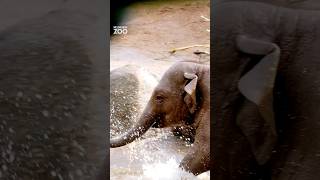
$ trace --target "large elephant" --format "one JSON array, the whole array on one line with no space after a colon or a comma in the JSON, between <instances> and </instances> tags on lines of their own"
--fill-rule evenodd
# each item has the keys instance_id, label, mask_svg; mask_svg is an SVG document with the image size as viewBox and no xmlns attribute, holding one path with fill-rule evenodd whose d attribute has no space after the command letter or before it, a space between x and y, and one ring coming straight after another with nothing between
<instances>
[{"instance_id":1,"label":"large elephant","mask_svg":"<svg viewBox=\"0 0 320 180\"><path fill-rule=\"evenodd\" d=\"M154 90L152 95L140 118L134 127L121 136L111 140L110 143L113 148L125 145L133 141L145 133L151 126L160 128L167 127L171 127L181 125L192 125L196 130L194 144L191 148L189 153L185 156L181 163L181 167L195 174L199 174L208 170L209 170L210 154L210 100L209 96L210 92L209 82L210 76L210 70L208 65L206 65L190 62L178 62L172 66L167 70Z\"/></svg>"},{"instance_id":2,"label":"large elephant","mask_svg":"<svg viewBox=\"0 0 320 180\"><path fill-rule=\"evenodd\" d=\"M212 104L213 122L212 136L213 156L213 179L297 179L312 180L320 178L320 113L319 109L320 99L320 50L320 11L314 11L281 7L263 3L242 1L213 4L213 12L212 25L213 33L211 46L213 50L212 73L213 86L211 97L215 100Z\"/></svg>"},{"instance_id":3,"label":"large elephant","mask_svg":"<svg viewBox=\"0 0 320 180\"><path fill-rule=\"evenodd\" d=\"M0 147L0 179L9 180L41 180L74 179L85 180L106 179L107 145L106 128L106 103L105 98L107 94L106 82L107 72L107 65L105 52L106 48L103 39L107 30L102 28L106 18L100 14L104 9L98 1L85 2L76 0L72 2L66 2L69 6L61 4L60 8L46 13L42 12L36 17L23 18L14 25L7 28L0 33ZM36 11L41 8L36 2L31 2L32 10ZM14 3L19 6L20 1L8 1L7 4ZM1 10L5 6L0 6Z\"/></svg>"}]
</instances>

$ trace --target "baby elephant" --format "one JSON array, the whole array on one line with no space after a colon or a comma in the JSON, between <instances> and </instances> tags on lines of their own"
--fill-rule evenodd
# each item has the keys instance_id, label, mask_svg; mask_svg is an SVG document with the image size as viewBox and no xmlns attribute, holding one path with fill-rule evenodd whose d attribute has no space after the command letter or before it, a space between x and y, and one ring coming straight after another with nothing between
<instances>
[{"instance_id":1,"label":"baby elephant","mask_svg":"<svg viewBox=\"0 0 320 180\"><path fill-rule=\"evenodd\" d=\"M210 70L209 66L192 62L178 62L168 69L155 89L139 120L133 128L118 138L111 139L110 143L112 148L119 147L130 143L141 136L151 127L157 127L159 128L189 125L195 128L195 138L194 143L189 152L184 158L181 163L180 166L196 175L209 170L210 158L210 81Z\"/></svg>"}]
</instances>

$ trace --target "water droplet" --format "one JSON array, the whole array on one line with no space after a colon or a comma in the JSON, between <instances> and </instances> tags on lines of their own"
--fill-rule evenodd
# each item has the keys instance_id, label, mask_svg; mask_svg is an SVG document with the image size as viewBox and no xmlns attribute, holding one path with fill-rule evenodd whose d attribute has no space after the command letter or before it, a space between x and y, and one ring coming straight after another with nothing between
<instances>
[{"instance_id":1,"label":"water droplet","mask_svg":"<svg viewBox=\"0 0 320 180\"><path fill-rule=\"evenodd\" d=\"M26 135L26 138L30 140L31 138L32 140L32 136L30 135Z\"/></svg>"},{"instance_id":2,"label":"water droplet","mask_svg":"<svg viewBox=\"0 0 320 180\"><path fill-rule=\"evenodd\" d=\"M83 174L81 170L79 168L76 172L76 173L78 176L82 176Z\"/></svg>"},{"instance_id":3,"label":"water droplet","mask_svg":"<svg viewBox=\"0 0 320 180\"><path fill-rule=\"evenodd\" d=\"M36 94L35 97L40 100L42 99L42 96L40 94Z\"/></svg>"},{"instance_id":4,"label":"water droplet","mask_svg":"<svg viewBox=\"0 0 320 180\"><path fill-rule=\"evenodd\" d=\"M9 132L11 133L15 133L15 131L11 128L9 128Z\"/></svg>"},{"instance_id":5,"label":"water droplet","mask_svg":"<svg viewBox=\"0 0 320 180\"><path fill-rule=\"evenodd\" d=\"M50 172L51 176L56 177L57 175L55 171L52 171Z\"/></svg>"},{"instance_id":6,"label":"water droplet","mask_svg":"<svg viewBox=\"0 0 320 180\"><path fill-rule=\"evenodd\" d=\"M23 97L23 92L19 91L17 94L17 97Z\"/></svg>"},{"instance_id":7,"label":"water droplet","mask_svg":"<svg viewBox=\"0 0 320 180\"><path fill-rule=\"evenodd\" d=\"M7 171L7 169L8 169L6 165L2 165L2 169L3 171Z\"/></svg>"},{"instance_id":8,"label":"water droplet","mask_svg":"<svg viewBox=\"0 0 320 180\"><path fill-rule=\"evenodd\" d=\"M15 157L13 153L11 152L9 155L9 161L10 163L14 161L15 159Z\"/></svg>"},{"instance_id":9,"label":"water droplet","mask_svg":"<svg viewBox=\"0 0 320 180\"><path fill-rule=\"evenodd\" d=\"M58 174L58 176L59 180L63 180L63 176L62 178L61 174Z\"/></svg>"},{"instance_id":10,"label":"water droplet","mask_svg":"<svg viewBox=\"0 0 320 180\"><path fill-rule=\"evenodd\" d=\"M87 98L84 94L80 94L80 96L83 100L87 100Z\"/></svg>"},{"instance_id":11,"label":"water droplet","mask_svg":"<svg viewBox=\"0 0 320 180\"><path fill-rule=\"evenodd\" d=\"M49 112L47 110L43 110L42 113L44 117L49 117Z\"/></svg>"}]
</instances>

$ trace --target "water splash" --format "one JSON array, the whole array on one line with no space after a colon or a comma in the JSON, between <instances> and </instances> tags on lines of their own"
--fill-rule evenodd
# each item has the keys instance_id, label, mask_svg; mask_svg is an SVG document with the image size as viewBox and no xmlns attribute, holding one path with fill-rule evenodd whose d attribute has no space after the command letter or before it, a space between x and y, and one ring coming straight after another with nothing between
<instances>
[{"instance_id":1,"label":"water splash","mask_svg":"<svg viewBox=\"0 0 320 180\"><path fill-rule=\"evenodd\" d=\"M176 159L172 158L171 157L168 161L164 162L160 162L152 164L144 164L143 167L143 174L146 179L158 180L162 180L189 179L197 179L195 178L197 177L192 174L182 170L183 169L179 168L179 163Z\"/></svg>"},{"instance_id":2,"label":"water splash","mask_svg":"<svg viewBox=\"0 0 320 180\"><path fill-rule=\"evenodd\" d=\"M209 180L210 176L209 172L196 176L183 170L184 169L179 168L179 164L188 151L189 147L185 145L184 141L176 138L167 130L155 129L150 129L145 135L146 138L141 139L120 148L110 149L111 167L110 171L112 180L120 180L124 179L128 180L132 179L137 180L167 180Z\"/></svg>"}]
</instances>

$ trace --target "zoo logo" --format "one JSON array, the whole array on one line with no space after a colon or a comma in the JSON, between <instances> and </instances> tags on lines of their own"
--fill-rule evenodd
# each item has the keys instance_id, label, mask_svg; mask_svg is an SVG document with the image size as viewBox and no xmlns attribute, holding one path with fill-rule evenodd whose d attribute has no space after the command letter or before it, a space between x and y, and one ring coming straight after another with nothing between
<instances>
[{"instance_id":1,"label":"zoo logo","mask_svg":"<svg viewBox=\"0 0 320 180\"><path fill-rule=\"evenodd\" d=\"M118 35L123 34L127 34L128 33L127 26L113 26L114 33L112 34Z\"/></svg>"}]
</instances>

